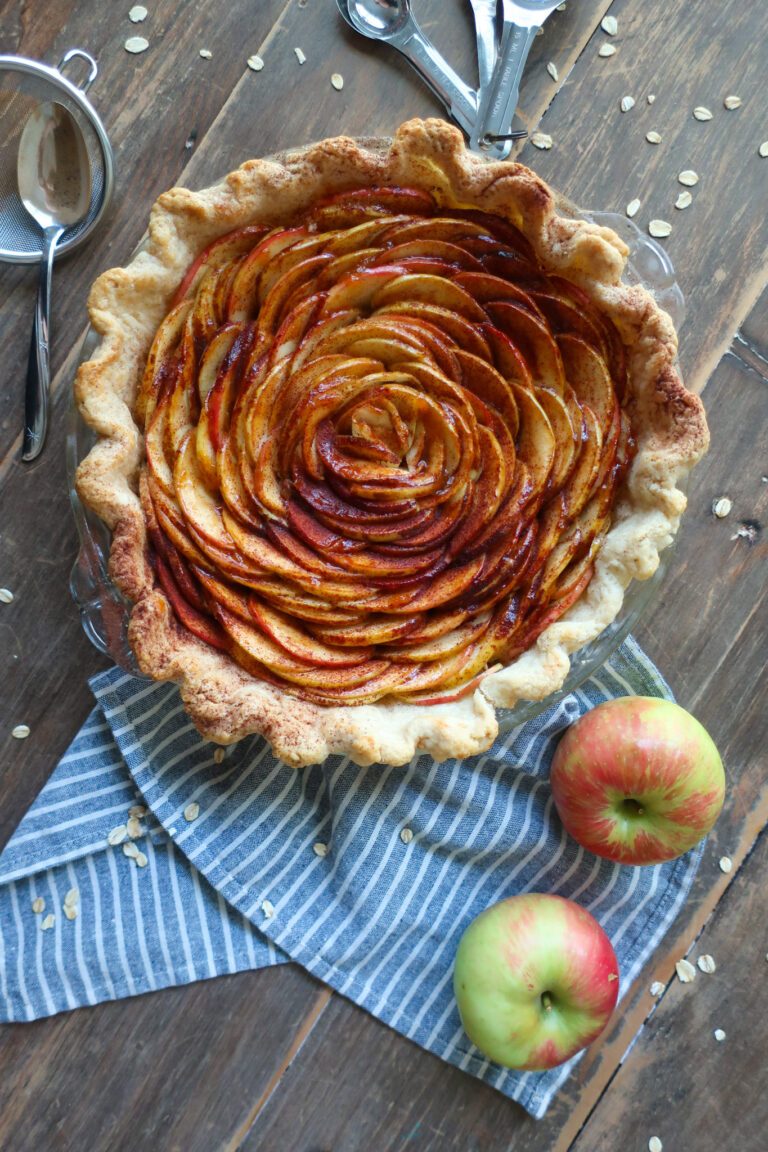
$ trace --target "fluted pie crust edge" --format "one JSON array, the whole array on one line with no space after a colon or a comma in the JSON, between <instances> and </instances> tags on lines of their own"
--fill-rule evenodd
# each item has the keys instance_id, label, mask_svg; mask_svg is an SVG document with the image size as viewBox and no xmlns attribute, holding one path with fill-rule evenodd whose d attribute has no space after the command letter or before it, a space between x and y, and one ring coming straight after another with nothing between
<instances>
[{"instance_id":1,"label":"fluted pie crust edge","mask_svg":"<svg viewBox=\"0 0 768 1152\"><path fill-rule=\"evenodd\" d=\"M92 358L79 369L75 389L80 413L100 438L77 472L80 499L105 520L113 535L110 570L115 583L133 603L129 639L142 670L155 679L177 681L187 711L204 737L227 744L255 731L265 735L277 756L294 767L322 761L330 754L344 753L360 764L403 764L422 751L440 759L469 756L489 748L498 731L494 706L511 707L520 699L543 699L562 685L570 667L569 654L596 637L618 615L628 581L652 576L661 550L670 544L687 501L677 485L706 450L708 433L701 401L684 388L675 366L677 339L671 320L645 289L620 283L628 249L615 233L593 223L559 214L557 197L538 176L520 164L488 163L466 151L460 132L440 120L410 121L399 129L389 151L367 150L345 136L331 139L276 161L250 160L215 186L196 192L177 187L161 195L150 213L149 244L127 267L108 270L94 283L89 299L90 320L101 341ZM593 577L578 602L540 635L532 647L461 700L424 706L382 701L372 705L325 707L303 701L252 677L228 656L200 640L178 623L147 556L147 526L137 491L145 441L132 413L149 348L187 269L205 246L220 236L254 222L275 226L325 196L353 188L388 184L419 188L435 193L443 205L479 208L508 219L524 233L547 271L569 278L614 322L624 344L633 393L631 419L638 452L614 507L611 526L598 554Z\"/></svg>"}]
</instances>

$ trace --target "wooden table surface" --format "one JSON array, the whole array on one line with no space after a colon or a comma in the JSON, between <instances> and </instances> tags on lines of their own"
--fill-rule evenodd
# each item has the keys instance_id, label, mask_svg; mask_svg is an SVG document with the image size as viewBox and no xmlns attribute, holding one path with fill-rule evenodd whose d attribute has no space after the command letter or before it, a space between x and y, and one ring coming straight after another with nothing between
<instances>
[{"instance_id":1,"label":"wooden table surface","mask_svg":"<svg viewBox=\"0 0 768 1152\"><path fill-rule=\"evenodd\" d=\"M668 1152L763 1152L767 1145L768 962L766 786L766 534L768 475L768 160L757 151L768 135L768 87L765 80L768 9L752 0L727 0L717 5L664 0L567 0L536 41L519 97L523 121L552 135L551 151L522 146L521 158L575 202L620 212L635 196L642 201L636 222L662 217L674 226L666 242L689 306L680 350L685 379L704 396L712 433L712 450L692 476L688 509L667 581L636 635L667 678L681 703L703 721L723 753L730 788L683 912L597 1042L539 1123L488 1087L419 1049L294 966L209 981L6 1028L0 1034L0 1148L14 1152L61 1150L376 1152L404 1147L422 1152L643 1150L655 1134ZM30 468L19 463L23 386L36 276L31 268L0 265L3 352L0 367L0 584L16 594L12 605L0 604L0 641L6 686L0 702L0 844L4 844L92 707L86 678L106 665L83 636L67 587L77 542L68 507L63 445L68 398L86 316L87 287L101 270L125 260L141 236L154 197L176 182L202 188L247 158L335 134L388 134L408 116L440 114L438 104L397 54L365 43L342 24L332 0L147 0L149 15L140 27L128 21L129 0L0 0L0 50L56 63L70 46L85 47L99 59L100 74L90 94L114 143L118 187L106 221L88 246L56 267L53 318L54 393L51 434L41 460ZM473 30L467 0L412 0L418 19L463 76L474 78ZM685 986L674 978L677 958L712 953L718 970ZM700 174L689 209L675 209L679 172L692 167ZM141 56L125 52L124 42L139 33L150 42ZM619 24L612 38L599 28L608 8ZM733 502L726 518L712 516L714 497ZM32 729L25 742L10 737L19 722ZM260 73L245 66L254 52L265 60ZM691 115L700 104L713 111L707 122ZM654 979L666 985L658 1000L648 993ZM742 107L725 110L728 94L742 97ZM618 109L625 94L637 102L627 114ZM717 866L724 854L734 861L729 875ZM657 147L645 141L649 129L663 136ZM597 55L606 42L617 48L610 58ZM329 81L336 71L345 79L340 92Z\"/></svg>"}]
</instances>

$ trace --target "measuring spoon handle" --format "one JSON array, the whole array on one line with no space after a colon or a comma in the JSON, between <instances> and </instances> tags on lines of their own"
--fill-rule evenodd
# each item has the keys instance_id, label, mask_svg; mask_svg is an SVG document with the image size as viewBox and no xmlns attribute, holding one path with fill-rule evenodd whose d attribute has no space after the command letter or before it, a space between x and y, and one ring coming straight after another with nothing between
<instances>
[{"instance_id":1,"label":"measuring spoon handle","mask_svg":"<svg viewBox=\"0 0 768 1152\"><path fill-rule=\"evenodd\" d=\"M508 24L504 29L496 76L485 110L483 122L478 124L477 132L480 139L508 133L517 105L521 80L527 59L537 32L537 27L522 27L516 24Z\"/></svg>"},{"instance_id":2,"label":"measuring spoon handle","mask_svg":"<svg viewBox=\"0 0 768 1152\"><path fill-rule=\"evenodd\" d=\"M422 31L415 20L411 17L402 33L388 41L405 56L464 131L471 135L477 114L477 93L466 84Z\"/></svg>"},{"instance_id":3,"label":"measuring spoon handle","mask_svg":"<svg viewBox=\"0 0 768 1152\"><path fill-rule=\"evenodd\" d=\"M39 273L37 298L32 331L25 390L25 413L22 456L23 462L31 462L39 456L46 436L48 417L48 403L50 388L50 361L49 357L51 281L55 247L64 230L59 225L53 225L45 229L43 236L43 250Z\"/></svg>"}]
</instances>

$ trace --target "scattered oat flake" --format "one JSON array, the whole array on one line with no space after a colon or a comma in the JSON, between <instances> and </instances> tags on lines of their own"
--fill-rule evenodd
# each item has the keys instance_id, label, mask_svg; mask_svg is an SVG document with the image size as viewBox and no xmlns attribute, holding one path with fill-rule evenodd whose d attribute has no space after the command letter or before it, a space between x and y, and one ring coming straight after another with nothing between
<instances>
[{"instance_id":1,"label":"scattered oat flake","mask_svg":"<svg viewBox=\"0 0 768 1152\"><path fill-rule=\"evenodd\" d=\"M688 208L691 205L693 197L689 191L683 191L678 196L675 202L675 208L681 210Z\"/></svg>"},{"instance_id":2,"label":"scattered oat flake","mask_svg":"<svg viewBox=\"0 0 768 1152\"><path fill-rule=\"evenodd\" d=\"M71 921L77 917L78 912L77 905L68 905L64 904L63 911L66 918Z\"/></svg>"},{"instance_id":3,"label":"scattered oat flake","mask_svg":"<svg viewBox=\"0 0 768 1152\"><path fill-rule=\"evenodd\" d=\"M653 996L657 996L661 995L665 991L665 984L659 981L654 981L650 986L650 994Z\"/></svg>"},{"instance_id":4,"label":"scattered oat flake","mask_svg":"<svg viewBox=\"0 0 768 1152\"><path fill-rule=\"evenodd\" d=\"M629 96L625 96L621 99L620 106L620 110L624 113L632 109L635 105L635 101L633 97Z\"/></svg>"},{"instance_id":5,"label":"scattered oat flake","mask_svg":"<svg viewBox=\"0 0 768 1152\"><path fill-rule=\"evenodd\" d=\"M714 1037L716 1041L721 1042L726 1039L726 1033L722 1028L718 1028L714 1030Z\"/></svg>"},{"instance_id":6,"label":"scattered oat flake","mask_svg":"<svg viewBox=\"0 0 768 1152\"><path fill-rule=\"evenodd\" d=\"M655 94L648 94L647 97L647 102L650 106L651 105L655 102L656 97Z\"/></svg>"},{"instance_id":7,"label":"scattered oat flake","mask_svg":"<svg viewBox=\"0 0 768 1152\"><path fill-rule=\"evenodd\" d=\"M224 760L225 754L225 749L222 747L218 747L214 753L214 759L215 763L220 764Z\"/></svg>"},{"instance_id":8,"label":"scattered oat flake","mask_svg":"<svg viewBox=\"0 0 768 1152\"><path fill-rule=\"evenodd\" d=\"M37 897L32 903L32 909L35 914L39 914L43 912L45 908L45 900L41 897Z\"/></svg>"},{"instance_id":9,"label":"scattered oat flake","mask_svg":"<svg viewBox=\"0 0 768 1152\"><path fill-rule=\"evenodd\" d=\"M318 842L313 845L313 852L319 857L324 857L327 855L328 849L324 843Z\"/></svg>"},{"instance_id":10,"label":"scattered oat flake","mask_svg":"<svg viewBox=\"0 0 768 1152\"><path fill-rule=\"evenodd\" d=\"M564 2L558 5L556 10L559 11L565 11L566 9L566 4L565 0L564 1Z\"/></svg>"},{"instance_id":11,"label":"scattered oat flake","mask_svg":"<svg viewBox=\"0 0 768 1152\"><path fill-rule=\"evenodd\" d=\"M716 964L714 958L708 954L702 954L697 960L697 967L703 972L710 975L716 971Z\"/></svg>"},{"instance_id":12,"label":"scattered oat flake","mask_svg":"<svg viewBox=\"0 0 768 1152\"><path fill-rule=\"evenodd\" d=\"M678 182L688 187L695 186L699 180L698 174L693 170L683 170L678 177Z\"/></svg>"},{"instance_id":13,"label":"scattered oat flake","mask_svg":"<svg viewBox=\"0 0 768 1152\"><path fill-rule=\"evenodd\" d=\"M547 63L546 69L553 81L557 82L559 78L557 66L551 61Z\"/></svg>"},{"instance_id":14,"label":"scattered oat flake","mask_svg":"<svg viewBox=\"0 0 768 1152\"><path fill-rule=\"evenodd\" d=\"M200 809L198 802L191 802L184 810L184 817L188 822L192 822L198 817Z\"/></svg>"},{"instance_id":15,"label":"scattered oat flake","mask_svg":"<svg viewBox=\"0 0 768 1152\"><path fill-rule=\"evenodd\" d=\"M549 150L552 146L552 137L549 135L542 132L534 132L530 138L530 142L537 148L543 150Z\"/></svg>"},{"instance_id":16,"label":"scattered oat flake","mask_svg":"<svg viewBox=\"0 0 768 1152\"><path fill-rule=\"evenodd\" d=\"M541 26L537 29L536 36L540 36L544 34L544 30L543 26Z\"/></svg>"},{"instance_id":17,"label":"scattered oat flake","mask_svg":"<svg viewBox=\"0 0 768 1152\"><path fill-rule=\"evenodd\" d=\"M73 906L77 904L79 900L79 890L76 888L72 888L65 893L64 902L64 906Z\"/></svg>"},{"instance_id":18,"label":"scattered oat flake","mask_svg":"<svg viewBox=\"0 0 768 1152\"><path fill-rule=\"evenodd\" d=\"M5 588L0 588L0 602L6 604L11 604L14 600L14 595L9 589Z\"/></svg>"},{"instance_id":19,"label":"scattered oat flake","mask_svg":"<svg viewBox=\"0 0 768 1152\"><path fill-rule=\"evenodd\" d=\"M715 516L719 518L724 518L729 514L732 508L732 501L726 497L717 497L712 504L712 511Z\"/></svg>"},{"instance_id":20,"label":"scattered oat flake","mask_svg":"<svg viewBox=\"0 0 768 1152\"><path fill-rule=\"evenodd\" d=\"M692 963L686 959L681 959L676 962L675 968L678 978L683 983L694 982L696 975L696 970Z\"/></svg>"},{"instance_id":21,"label":"scattered oat flake","mask_svg":"<svg viewBox=\"0 0 768 1152\"><path fill-rule=\"evenodd\" d=\"M697 106L693 111L693 117L700 121L708 121L712 119L712 112L707 108L703 106Z\"/></svg>"},{"instance_id":22,"label":"scattered oat flake","mask_svg":"<svg viewBox=\"0 0 768 1152\"><path fill-rule=\"evenodd\" d=\"M127 835L127 830L126 825L119 825L111 830L107 837L107 841L110 846L117 846L125 840Z\"/></svg>"},{"instance_id":23,"label":"scattered oat flake","mask_svg":"<svg viewBox=\"0 0 768 1152\"><path fill-rule=\"evenodd\" d=\"M44 918L41 924L41 930L47 930L53 927L55 922L55 918L54 914L50 913Z\"/></svg>"},{"instance_id":24,"label":"scattered oat flake","mask_svg":"<svg viewBox=\"0 0 768 1152\"><path fill-rule=\"evenodd\" d=\"M601 27L606 34L613 36L617 34L618 28L618 23L616 17L611 15L606 15L601 22Z\"/></svg>"},{"instance_id":25,"label":"scattered oat flake","mask_svg":"<svg viewBox=\"0 0 768 1152\"><path fill-rule=\"evenodd\" d=\"M413 831L409 828L406 827L401 830L400 834L400 838L402 842L406 844L410 843L413 839Z\"/></svg>"},{"instance_id":26,"label":"scattered oat flake","mask_svg":"<svg viewBox=\"0 0 768 1152\"><path fill-rule=\"evenodd\" d=\"M719 867L722 872L727 874L731 872L732 868L732 862L730 858L726 856L722 856L719 861Z\"/></svg>"},{"instance_id":27,"label":"scattered oat flake","mask_svg":"<svg viewBox=\"0 0 768 1152\"><path fill-rule=\"evenodd\" d=\"M646 140L650 143L656 145L660 144L662 141L662 137L656 130L650 130L646 135Z\"/></svg>"},{"instance_id":28,"label":"scattered oat flake","mask_svg":"<svg viewBox=\"0 0 768 1152\"><path fill-rule=\"evenodd\" d=\"M342 91L344 84L343 76L339 73L334 73L331 77L331 85L338 91Z\"/></svg>"},{"instance_id":29,"label":"scattered oat flake","mask_svg":"<svg viewBox=\"0 0 768 1152\"><path fill-rule=\"evenodd\" d=\"M140 868L146 867L148 863L148 859L146 855L142 852L138 851L135 857L136 865Z\"/></svg>"},{"instance_id":30,"label":"scattered oat flake","mask_svg":"<svg viewBox=\"0 0 768 1152\"><path fill-rule=\"evenodd\" d=\"M598 55L604 58L613 56L617 50L613 44L606 42L600 45L598 51Z\"/></svg>"},{"instance_id":31,"label":"scattered oat flake","mask_svg":"<svg viewBox=\"0 0 768 1152\"><path fill-rule=\"evenodd\" d=\"M671 224L660 219L655 219L650 221L648 228L650 235L655 238L664 238L670 235L672 228Z\"/></svg>"},{"instance_id":32,"label":"scattered oat flake","mask_svg":"<svg viewBox=\"0 0 768 1152\"><path fill-rule=\"evenodd\" d=\"M212 59L212 52L208 49L204 48L199 50L199 56L204 59Z\"/></svg>"},{"instance_id":33,"label":"scattered oat flake","mask_svg":"<svg viewBox=\"0 0 768 1152\"><path fill-rule=\"evenodd\" d=\"M134 23L139 23L144 21L148 15L148 11L144 6L136 5L130 9L128 16L130 21Z\"/></svg>"},{"instance_id":34,"label":"scattered oat flake","mask_svg":"<svg viewBox=\"0 0 768 1152\"><path fill-rule=\"evenodd\" d=\"M635 198L629 202L626 207L626 215L631 218L635 216L641 206L641 202L639 198Z\"/></svg>"},{"instance_id":35,"label":"scattered oat flake","mask_svg":"<svg viewBox=\"0 0 768 1152\"><path fill-rule=\"evenodd\" d=\"M129 817L139 819L143 817L147 814L147 810L145 806L141 805L135 805L130 808L129 813Z\"/></svg>"},{"instance_id":36,"label":"scattered oat flake","mask_svg":"<svg viewBox=\"0 0 768 1152\"><path fill-rule=\"evenodd\" d=\"M128 836L132 839L136 839L142 835L142 830L140 822L137 818L132 816L127 820L126 829Z\"/></svg>"},{"instance_id":37,"label":"scattered oat flake","mask_svg":"<svg viewBox=\"0 0 768 1152\"><path fill-rule=\"evenodd\" d=\"M264 66L264 61L259 55L255 54L248 58L247 64L250 69L256 71L261 71Z\"/></svg>"},{"instance_id":38,"label":"scattered oat flake","mask_svg":"<svg viewBox=\"0 0 768 1152\"><path fill-rule=\"evenodd\" d=\"M149 43L147 39L143 37L138 36L134 37L131 37L125 42L124 47L126 51L132 54L138 54L143 52L148 49Z\"/></svg>"},{"instance_id":39,"label":"scattered oat flake","mask_svg":"<svg viewBox=\"0 0 768 1152\"><path fill-rule=\"evenodd\" d=\"M136 859L139 853L139 849L133 841L128 841L123 844L123 852L126 857Z\"/></svg>"},{"instance_id":40,"label":"scattered oat flake","mask_svg":"<svg viewBox=\"0 0 768 1152\"><path fill-rule=\"evenodd\" d=\"M275 909L272 903L266 898L261 905L261 909L265 917L269 919L273 917L275 913Z\"/></svg>"},{"instance_id":41,"label":"scattered oat flake","mask_svg":"<svg viewBox=\"0 0 768 1152\"><path fill-rule=\"evenodd\" d=\"M649 1152L663 1152L663 1147L662 1142L658 1136L651 1136L648 1142L648 1148Z\"/></svg>"},{"instance_id":42,"label":"scattered oat flake","mask_svg":"<svg viewBox=\"0 0 768 1152\"><path fill-rule=\"evenodd\" d=\"M743 102L739 96L735 95L727 95L724 100L724 107L729 110L733 110L739 108Z\"/></svg>"},{"instance_id":43,"label":"scattered oat flake","mask_svg":"<svg viewBox=\"0 0 768 1152\"><path fill-rule=\"evenodd\" d=\"M305 54L300 47L295 47L294 52L299 64L302 65L306 60Z\"/></svg>"},{"instance_id":44,"label":"scattered oat flake","mask_svg":"<svg viewBox=\"0 0 768 1152\"><path fill-rule=\"evenodd\" d=\"M30 728L25 724L21 724L14 727L11 734L13 738L21 740L22 739L26 739L30 734Z\"/></svg>"},{"instance_id":45,"label":"scattered oat flake","mask_svg":"<svg viewBox=\"0 0 768 1152\"><path fill-rule=\"evenodd\" d=\"M760 157L764 158L768 157L768 139L760 144L758 151Z\"/></svg>"}]
</instances>

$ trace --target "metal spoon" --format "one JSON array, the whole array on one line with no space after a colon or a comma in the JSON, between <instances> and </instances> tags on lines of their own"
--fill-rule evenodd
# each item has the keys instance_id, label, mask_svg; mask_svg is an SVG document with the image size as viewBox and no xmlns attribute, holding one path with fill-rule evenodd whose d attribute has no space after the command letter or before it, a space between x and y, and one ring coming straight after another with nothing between
<instances>
[{"instance_id":1,"label":"metal spoon","mask_svg":"<svg viewBox=\"0 0 768 1152\"><path fill-rule=\"evenodd\" d=\"M38 285L38 292L28 365L25 398L25 417L22 459L28 463L36 458L42 449L46 433L50 374L49 351L51 276L56 245L65 230L79 223L88 212L91 196L91 168L86 144L79 126L68 110L58 102L45 102L33 111L26 122L20 138L17 162L17 177L20 198L25 208L43 230L43 248Z\"/></svg>"},{"instance_id":2,"label":"metal spoon","mask_svg":"<svg viewBox=\"0 0 768 1152\"><path fill-rule=\"evenodd\" d=\"M488 88L479 110L473 143L487 151L505 134L511 134L510 126L516 110L521 79L530 50L539 28L557 6L558 0L502 0L502 27L500 47L493 82Z\"/></svg>"},{"instance_id":3,"label":"metal spoon","mask_svg":"<svg viewBox=\"0 0 768 1152\"><path fill-rule=\"evenodd\" d=\"M412 14L409 0L336 0L339 11L347 23L359 33L371 39L388 43L400 51L416 69L425 82L446 107L449 113L469 136L473 134L478 104L477 93L460 78L421 30Z\"/></svg>"},{"instance_id":4,"label":"metal spoon","mask_svg":"<svg viewBox=\"0 0 768 1152\"><path fill-rule=\"evenodd\" d=\"M497 0L470 0L475 24L478 63L479 91L481 93L488 89L492 81L497 56L496 33L496 22Z\"/></svg>"}]
</instances>

